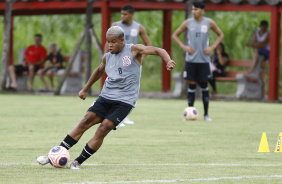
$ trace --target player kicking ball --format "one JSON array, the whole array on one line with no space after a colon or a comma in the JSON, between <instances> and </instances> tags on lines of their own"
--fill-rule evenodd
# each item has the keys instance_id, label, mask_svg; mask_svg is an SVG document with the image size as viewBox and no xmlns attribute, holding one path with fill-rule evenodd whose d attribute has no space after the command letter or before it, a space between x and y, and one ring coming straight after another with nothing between
<instances>
[{"instance_id":1,"label":"player kicking ball","mask_svg":"<svg viewBox=\"0 0 282 184\"><path fill-rule=\"evenodd\" d=\"M59 145L69 149L77 143L85 131L94 125L101 123L92 139L91 138L83 149L81 154L71 163L70 168L73 169L79 169L80 165L100 148L106 135L112 130L118 127L122 121L134 108L138 99L142 66L141 58L143 54L150 55L158 55L166 62L168 71L174 68L176 64L170 57L167 52L163 49L150 46L146 46L139 44L135 45L131 44L124 44L124 32L122 28L118 26L114 26L109 28L106 34L109 52L104 55L100 64L93 73L84 87L78 94L81 99L85 100L87 96L87 91L103 74L106 70L108 76L104 84L102 91L97 100L93 103L84 117L78 125L72 130L69 133ZM37 158L38 163L42 165L49 163L48 156L41 156Z\"/></svg>"}]
</instances>

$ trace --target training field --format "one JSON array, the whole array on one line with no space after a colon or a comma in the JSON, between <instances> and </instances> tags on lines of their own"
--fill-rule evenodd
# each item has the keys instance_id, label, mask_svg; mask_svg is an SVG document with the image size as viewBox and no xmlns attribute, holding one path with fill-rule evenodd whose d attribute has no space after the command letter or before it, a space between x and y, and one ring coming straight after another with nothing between
<instances>
[{"instance_id":1,"label":"training field","mask_svg":"<svg viewBox=\"0 0 282 184\"><path fill-rule=\"evenodd\" d=\"M127 125L111 132L106 138L100 150L96 153L81 166L81 170L70 170L69 165L65 168L57 169L48 164L42 167L36 163L36 156L47 154L50 148L59 144L70 130L80 121L89 106L96 98L91 96L84 101L74 96L64 97L17 95L6 95L0 94L1 109L0 114L0 183L36 183L50 183L54 184L69 183L87 183L91 184L104 183L203 183L215 184L222 183L242 183L246 184L255 183L282 183L282 165L281 161L282 153L274 153L275 147L279 133L282 132L282 104L246 102L234 102L212 101L210 105L210 116L215 120L211 122L204 122L202 116L203 109L201 101L196 101L195 106L201 113L197 121L183 121L182 112L187 104L186 100L173 100L139 99L138 104L130 116L131 119L135 121L135 125ZM79 155L86 143L94 134L97 126L94 126L85 133L81 139L70 151L71 161ZM266 132L270 149L270 153L257 153L262 132Z\"/></svg>"}]
</instances>

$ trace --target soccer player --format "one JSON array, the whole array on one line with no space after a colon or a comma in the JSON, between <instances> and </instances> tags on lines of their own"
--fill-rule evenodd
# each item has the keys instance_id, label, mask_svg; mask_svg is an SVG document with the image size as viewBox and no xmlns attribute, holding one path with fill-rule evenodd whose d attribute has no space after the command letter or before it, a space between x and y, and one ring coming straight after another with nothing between
<instances>
[{"instance_id":1,"label":"soccer player","mask_svg":"<svg viewBox=\"0 0 282 184\"><path fill-rule=\"evenodd\" d=\"M188 96L187 94L188 101L188 105L192 107L194 105L195 97L196 86L197 82L200 86L202 91L202 97L204 108L204 121L213 121L208 115L209 94L208 83L208 79L212 76L209 63L210 63L210 58L209 54L214 50L224 37L223 33L221 31L213 20L205 17L203 15L205 11L205 3L201 2L193 2L192 6L192 10L193 18L190 18L184 21L180 27L173 33L172 37L177 44L186 52L186 63L185 70L183 76L188 82ZM218 37L214 43L209 47L209 31L210 29L216 33ZM179 38L179 34L187 30L188 41L187 45L183 44Z\"/></svg>"},{"instance_id":2,"label":"soccer player","mask_svg":"<svg viewBox=\"0 0 282 184\"><path fill-rule=\"evenodd\" d=\"M126 5L121 8L121 21L116 22L111 25L114 26L120 26L124 31L125 36L124 37L124 43L128 44L132 44L136 45L137 44L139 35L140 35L143 41L146 46L152 46L151 42L148 36L144 27L140 24L134 21L133 20L135 10L133 6L131 5ZM127 116L123 121L124 124L134 124L133 120L132 122ZM142 55L142 62L146 56L147 55ZM108 48L106 45L105 51L106 54Z\"/></svg>"},{"instance_id":3,"label":"soccer player","mask_svg":"<svg viewBox=\"0 0 282 184\"><path fill-rule=\"evenodd\" d=\"M143 54L150 55L159 55L167 64L167 69L170 70L174 68L176 64L170 57L167 52L163 49L150 46L150 47L139 44L135 45L131 44L124 44L124 32L122 28L118 26L114 26L109 28L106 35L109 49L109 52L104 55L100 64L93 73L84 87L78 94L81 99L85 100L89 88L106 72L108 76L105 82L101 93L97 100L91 105L86 114L79 124L72 130L69 133L61 143L60 145L68 149L77 143L85 131L96 124L101 123L92 139L91 138L82 151L81 155L72 162L70 166L71 169L79 169L80 165L100 148L106 135L112 130L118 127L122 121L132 110L135 106L138 98L141 73L142 63L141 59ZM38 164L46 165L49 161L47 156L41 156L37 158Z\"/></svg>"}]
</instances>

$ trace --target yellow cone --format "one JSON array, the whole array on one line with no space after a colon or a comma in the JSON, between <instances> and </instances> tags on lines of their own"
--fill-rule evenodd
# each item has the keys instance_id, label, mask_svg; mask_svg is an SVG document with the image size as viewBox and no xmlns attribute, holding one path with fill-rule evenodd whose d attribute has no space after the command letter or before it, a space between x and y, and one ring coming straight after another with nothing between
<instances>
[{"instance_id":1,"label":"yellow cone","mask_svg":"<svg viewBox=\"0 0 282 184\"><path fill-rule=\"evenodd\" d=\"M267 133L263 132L259 148L258 152L269 152L269 148L267 139L266 134Z\"/></svg>"},{"instance_id":2,"label":"yellow cone","mask_svg":"<svg viewBox=\"0 0 282 184\"><path fill-rule=\"evenodd\" d=\"M281 145L282 133L280 133L278 139L274 153L275 152L282 152Z\"/></svg>"}]
</instances>

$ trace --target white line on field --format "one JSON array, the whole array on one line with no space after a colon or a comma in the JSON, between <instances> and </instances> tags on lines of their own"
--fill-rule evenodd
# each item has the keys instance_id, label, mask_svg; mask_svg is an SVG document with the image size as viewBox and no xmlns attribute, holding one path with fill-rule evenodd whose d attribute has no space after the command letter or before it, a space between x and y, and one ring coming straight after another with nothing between
<instances>
[{"instance_id":1,"label":"white line on field","mask_svg":"<svg viewBox=\"0 0 282 184\"><path fill-rule=\"evenodd\" d=\"M262 178L282 178L282 175L270 175L268 176L246 176L228 177L218 177L204 178L186 179L180 179L162 180L150 180L132 181L123 181L105 182L91 182L73 183L62 183L65 184L99 184L116 183L172 183L190 181L209 181L226 180L238 180L245 179Z\"/></svg>"},{"instance_id":2,"label":"white line on field","mask_svg":"<svg viewBox=\"0 0 282 184\"><path fill-rule=\"evenodd\" d=\"M282 166L282 164L238 164L220 163L180 163L172 164L168 163L160 164L86 164L88 163L82 165L89 166L225 166L244 167L278 167ZM0 166L3 166L8 165L6 166L13 165L38 165L38 163L0 163Z\"/></svg>"}]
</instances>

